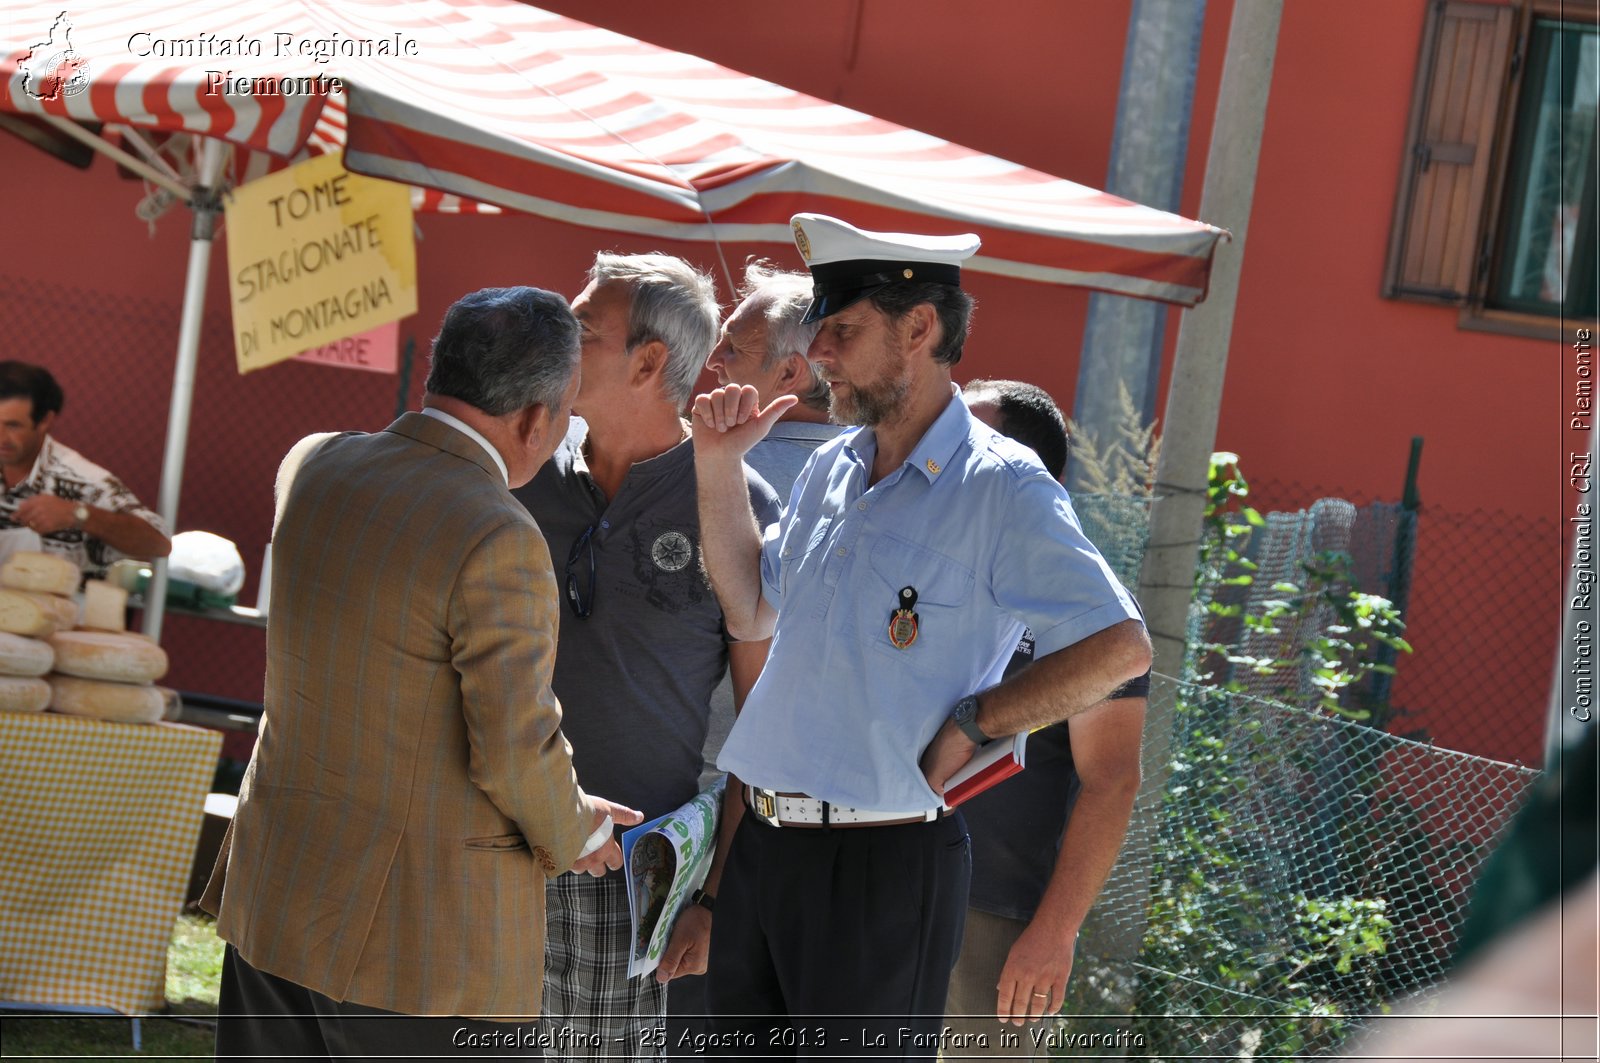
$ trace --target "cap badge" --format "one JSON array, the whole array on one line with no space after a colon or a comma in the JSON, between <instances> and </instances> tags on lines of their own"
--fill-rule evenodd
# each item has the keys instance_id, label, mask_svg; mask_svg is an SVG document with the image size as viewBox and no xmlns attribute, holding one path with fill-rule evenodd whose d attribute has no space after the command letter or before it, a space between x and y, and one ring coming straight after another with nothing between
<instances>
[{"instance_id":1,"label":"cap badge","mask_svg":"<svg viewBox=\"0 0 1600 1063\"><path fill-rule=\"evenodd\" d=\"M796 247L804 260L809 262L811 255L811 250L808 238L802 227L798 222L794 222L792 226Z\"/></svg>"},{"instance_id":2,"label":"cap badge","mask_svg":"<svg viewBox=\"0 0 1600 1063\"><path fill-rule=\"evenodd\" d=\"M934 459L930 458L926 460L926 468L930 474L936 475L941 472L941 466Z\"/></svg>"},{"instance_id":3,"label":"cap badge","mask_svg":"<svg viewBox=\"0 0 1600 1063\"><path fill-rule=\"evenodd\" d=\"M909 268L903 269L903 278L908 280L913 278L914 274L913 270Z\"/></svg>"}]
</instances>

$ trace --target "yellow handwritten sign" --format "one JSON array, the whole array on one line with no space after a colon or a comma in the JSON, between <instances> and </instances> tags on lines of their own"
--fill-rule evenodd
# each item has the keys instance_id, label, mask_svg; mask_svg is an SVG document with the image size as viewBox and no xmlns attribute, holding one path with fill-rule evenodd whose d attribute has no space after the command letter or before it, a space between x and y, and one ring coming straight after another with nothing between
<instances>
[{"instance_id":1,"label":"yellow handwritten sign","mask_svg":"<svg viewBox=\"0 0 1600 1063\"><path fill-rule=\"evenodd\" d=\"M405 185L347 173L336 155L322 155L240 187L226 203L226 228L237 364L243 374L417 312L415 249L409 189Z\"/></svg>"}]
</instances>

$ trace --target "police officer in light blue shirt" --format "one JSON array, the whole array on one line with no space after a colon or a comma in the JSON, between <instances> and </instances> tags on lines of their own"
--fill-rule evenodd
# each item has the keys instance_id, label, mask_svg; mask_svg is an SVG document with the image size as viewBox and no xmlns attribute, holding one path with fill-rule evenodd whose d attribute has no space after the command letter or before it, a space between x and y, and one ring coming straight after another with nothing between
<instances>
[{"instance_id":1,"label":"police officer in light blue shirt","mask_svg":"<svg viewBox=\"0 0 1600 1063\"><path fill-rule=\"evenodd\" d=\"M744 490L739 460L794 400L785 395L763 406L754 388L730 385L695 399L694 430L703 555L732 636L773 639L770 657L718 762L745 785L746 804L723 875L712 942L710 1001L738 1053L936 1055L941 1017L965 909L971 858L961 817L943 812L943 785L981 743L1071 717L1149 667L1150 649L1137 609L1079 528L1065 493L1030 451L972 418L950 378L966 335L972 300L960 289L960 264L977 250L978 238L869 233L821 215L794 218L795 241L814 278L811 317L822 321L809 355L829 383L832 420L862 426L820 447L805 468L778 524L757 528ZM1065 985L1020 983L998 989L1001 1016L1030 1019L1060 1007ZM1021 676L1001 683L1002 671L1025 626L1035 634L1037 662ZM787 1016L769 1044L770 1016Z\"/></svg>"}]
</instances>

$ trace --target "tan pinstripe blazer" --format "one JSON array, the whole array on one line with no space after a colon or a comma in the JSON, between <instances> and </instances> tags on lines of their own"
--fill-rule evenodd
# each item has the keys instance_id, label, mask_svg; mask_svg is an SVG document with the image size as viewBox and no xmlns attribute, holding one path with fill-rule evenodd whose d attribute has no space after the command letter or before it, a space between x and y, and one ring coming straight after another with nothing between
<instances>
[{"instance_id":1,"label":"tan pinstripe blazer","mask_svg":"<svg viewBox=\"0 0 1600 1063\"><path fill-rule=\"evenodd\" d=\"M577 858L591 826L550 686L560 602L544 538L481 447L455 429L427 416L408 412L382 433L331 437L300 466L275 535L263 725L230 832L208 891L221 935L253 966L334 998L410 1014L533 1016L538 1013L542 987L545 880Z\"/></svg>"}]
</instances>

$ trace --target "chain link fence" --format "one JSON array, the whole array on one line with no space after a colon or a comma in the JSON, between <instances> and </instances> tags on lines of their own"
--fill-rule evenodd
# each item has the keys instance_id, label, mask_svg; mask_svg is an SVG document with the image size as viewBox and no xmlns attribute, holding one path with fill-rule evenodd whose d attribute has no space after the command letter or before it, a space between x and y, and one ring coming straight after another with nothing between
<instances>
[{"instance_id":1,"label":"chain link fence","mask_svg":"<svg viewBox=\"0 0 1600 1063\"><path fill-rule=\"evenodd\" d=\"M1121 857L1081 933L1063 1020L1052 1041L1057 1056L1162 1059L1297 1059L1333 1051L1396 997L1436 983L1447 971L1478 870L1538 773L1530 768L1472 755L1283 702L1315 703L1306 668L1227 668L1213 677L1236 690L1156 677L1150 717L1173 720L1169 778L1142 791ZM1326 603L1303 608L1264 630L1244 624L1287 582L1305 584L1307 564L1329 551L1348 559L1347 578L1335 588L1381 594L1405 605L1454 600L1435 577L1442 570L1461 575L1461 554L1496 547L1471 538L1473 524L1388 503L1357 505L1308 488L1256 483L1249 499L1266 516L1244 552L1257 569L1248 585L1208 587L1208 597L1240 609L1221 618L1196 610L1189 644L1224 643L1239 657L1286 660L1336 620ZM1080 521L1123 580L1134 585L1146 538L1148 500L1084 495L1073 499ZM1341 699L1349 707L1380 707L1372 722L1414 726L1426 700L1396 714L1391 696L1428 697L1430 688L1373 673ZM1484 611L1510 606L1518 574L1499 566L1464 592ZM1434 650L1452 667L1494 670L1433 643L1428 628L1413 621L1407 633L1419 656ZM1499 704L1527 706L1535 739L1541 734L1543 694L1535 689ZM1543 661L1556 637L1553 628L1522 651ZM1422 563L1431 548L1443 564ZM1413 664L1401 655L1399 677Z\"/></svg>"},{"instance_id":2,"label":"chain link fence","mask_svg":"<svg viewBox=\"0 0 1600 1063\"><path fill-rule=\"evenodd\" d=\"M1530 769L1425 745L1317 712L1158 677L1152 692L1153 716L1169 706L1175 720L1171 776L1165 788L1143 793L1121 857L1080 935L1060 1045L1118 1045L1113 1054L1153 1059L1277 1059L1331 1051L1394 998L1441 978L1461 927L1469 884L1537 773Z\"/></svg>"},{"instance_id":3,"label":"chain link fence","mask_svg":"<svg viewBox=\"0 0 1600 1063\"><path fill-rule=\"evenodd\" d=\"M1148 542L1151 500L1150 496L1104 493L1080 493L1072 495L1072 505L1084 534L1099 550L1113 572L1129 590L1136 590L1139 582L1139 573Z\"/></svg>"}]
</instances>

